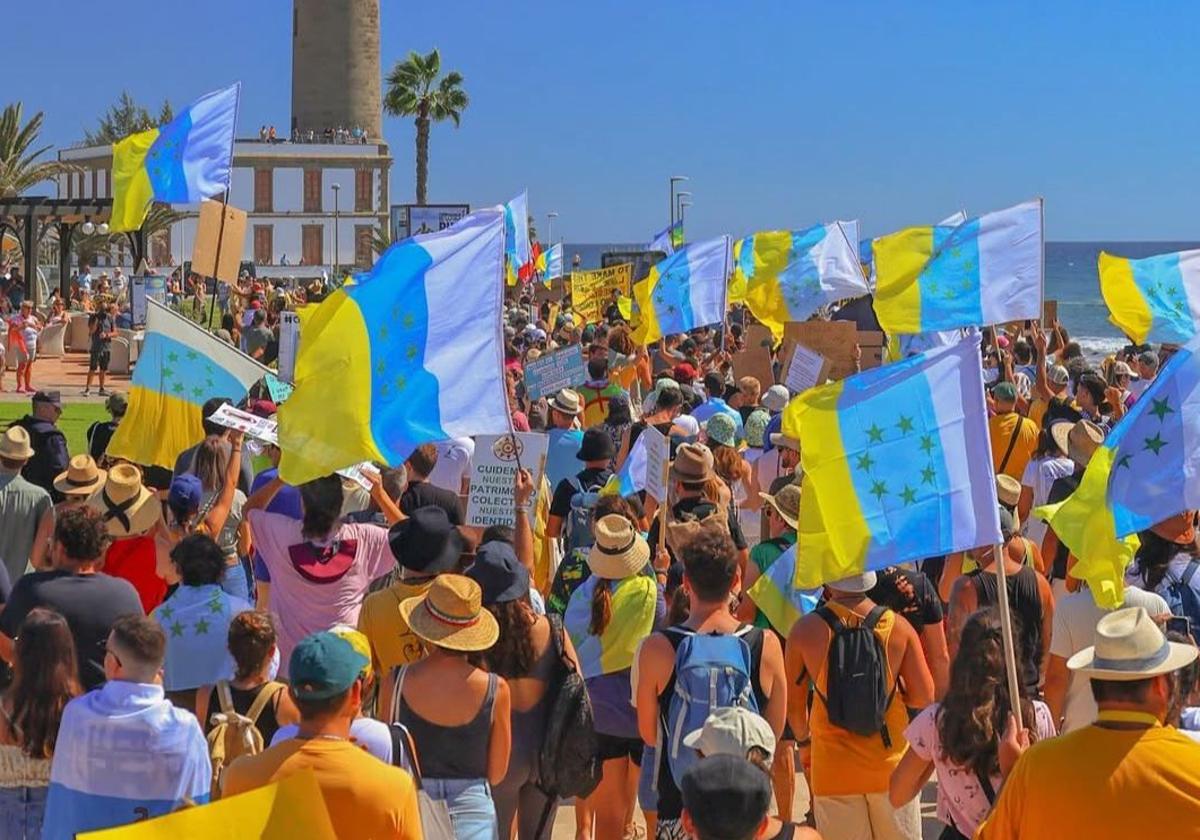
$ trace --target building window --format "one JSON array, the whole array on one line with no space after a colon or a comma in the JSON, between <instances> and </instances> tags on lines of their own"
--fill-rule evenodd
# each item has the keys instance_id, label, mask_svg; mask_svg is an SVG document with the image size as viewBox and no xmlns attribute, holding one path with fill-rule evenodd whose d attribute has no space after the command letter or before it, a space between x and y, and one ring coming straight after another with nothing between
<instances>
[{"instance_id":1,"label":"building window","mask_svg":"<svg viewBox=\"0 0 1200 840\"><path fill-rule=\"evenodd\" d=\"M254 225L254 262L258 265L270 265L274 263L273 250L273 225L267 224Z\"/></svg>"},{"instance_id":2,"label":"building window","mask_svg":"<svg viewBox=\"0 0 1200 840\"><path fill-rule=\"evenodd\" d=\"M367 224L363 225L355 225L355 266L365 269L370 267L374 261L372 245L372 236L374 225Z\"/></svg>"},{"instance_id":3,"label":"building window","mask_svg":"<svg viewBox=\"0 0 1200 840\"><path fill-rule=\"evenodd\" d=\"M371 212L374 208L373 196L374 176L373 169L365 168L355 169L355 191L354 208L356 212Z\"/></svg>"},{"instance_id":4,"label":"building window","mask_svg":"<svg viewBox=\"0 0 1200 840\"><path fill-rule=\"evenodd\" d=\"M254 212L259 213L269 213L273 211L273 170L269 168L256 168L254 172Z\"/></svg>"},{"instance_id":5,"label":"building window","mask_svg":"<svg viewBox=\"0 0 1200 840\"><path fill-rule=\"evenodd\" d=\"M322 209L321 195L322 179L322 171L318 169L303 169L303 211L307 213L320 213Z\"/></svg>"},{"instance_id":6,"label":"building window","mask_svg":"<svg viewBox=\"0 0 1200 840\"><path fill-rule=\"evenodd\" d=\"M302 259L304 265L324 265L323 252L324 226L319 224L307 224L302 226Z\"/></svg>"}]
</instances>

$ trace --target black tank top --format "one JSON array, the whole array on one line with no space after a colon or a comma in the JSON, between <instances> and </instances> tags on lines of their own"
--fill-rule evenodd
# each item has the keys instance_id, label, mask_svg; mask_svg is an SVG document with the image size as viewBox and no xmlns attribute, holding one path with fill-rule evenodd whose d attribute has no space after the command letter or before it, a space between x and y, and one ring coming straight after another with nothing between
<instances>
[{"instance_id":1,"label":"black tank top","mask_svg":"<svg viewBox=\"0 0 1200 840\"><path fill-rule=\"evenodd\" d=\"M1019 621L1017 642L1020 646L1023 663L1022 679L1031 696L1036 696L1042 657L1042 628L1043 608L1040 598L1036 570L1028 566L1023 566L1019 572L1006 578L1010 609ZM975 589L979 608L996 605L998 601L997 575L977 569L967 574Z\"/></svg>"},{"instance_id":2,"label":"black tank top","mask_svg":"<svg viewBox=\"0 0 1200 840\"><path fill-rule=\"evenodd\" d=\"M415 744L423 775L435 779L483 779L487 777L487 767L493 707L498 679L495 674L488 674L488 684L484 700L474 718L462 726L444 726L428 721L413 711L403 697L403 668L397 683L398 703L397 721L407 727Z\"/></svg>"},{"instance_id":3,"label":"black tank top","mask_svg":"<svg viewBox=\"0 0 1200 840\"><path fill-rule=\"evenodd\" d=\"M275 698L263 708L255 725L262 736L264 745L269 746L272 739L280 727L276 717L276 705L279 698ZM230 695L235 711L242 715L246 715L257 697L270 684L269 682L251 689L240 689L230 684ZM212 729L211 718L212 714L221 710L217 688L214 686L209 695L208 702L207 720L202 722L205 735Z\"/></svg>"}]
</instances>

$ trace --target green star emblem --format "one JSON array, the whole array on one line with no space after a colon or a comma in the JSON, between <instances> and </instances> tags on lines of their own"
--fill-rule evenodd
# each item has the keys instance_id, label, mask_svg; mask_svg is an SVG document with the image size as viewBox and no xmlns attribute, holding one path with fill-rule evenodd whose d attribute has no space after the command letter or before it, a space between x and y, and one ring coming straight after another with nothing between
<instances>
[{"instance_id":1,"label":"green star emblem","mask_svg":"<svg viewBox=\"0 0 1200 840\"><path fill-rule=\"evenodd\" d=\"M863 471L869 471L875 463L868 453L862 453L856 457L856 468Z\"/></svg>"},{"instance_id":2,"label":"green star emblem","mask_svg":"<svg viewBox=\"0 0 1200 840\"><path fill-rule=\"evenodd\" d=\"M393 320L399 320L402 312L401 308L399 304L395 304L392 308L391 314Z\"/></svg>"},{"instance_id":3,"label":"green star emblem","mask_svg":"<svg viewBox=\"0 0 1200 840\"><path fill-rule=\"evenodd\" d=\"M1162 439L1160 433L1156 433L1153 437L1144 439L1143 449L1151 450L1156 456L1160 454L1160 450L1168 443Z\"/></svg>"},{"instance_id":4,"label":"green star emblem","mask_svg":"<svg viewBox=\"0 0 1200 840\"><path fill-rule=\"evenodd\" d=\"M184 385L178 382L173 386L172 391L176 394L183 394L186 390Z\"/></svg>"},{"instance_id":5,"label":"green star emblem","mask_svg":"<svg viewBox=\"0 0 1200 840\"><path fill-rule=\"evenodd\" d=\"M382 382L380 385L380 395L384 397L389 396L390 392L390 385L386 382Z\"/></svg>"},{"instance_id":6,"label":"green star emblem","mask_svg":"<svg viewBox=\"0 0 1200 840\"><path fill-rule=\"evenodd\" d=\"M922 479L922 483L926 483L932 485L936 485L936 470L931 466L921 469Z\"/></svg>"},{"instance_id":7,"label":"green star emblem","mask_svg":"<svg viewBox=\"0 0 1200 840\"><path fill-rule=\"evenodd\" d=\"M398 375L395 379L394 384L397 391L403 390L407 384L406 378L402 375Z\"/></svg>"},{"instance_id":8,"label":"green star emblem","mask_svg":"<svg viewBox=\"0 0 1200 840\"><path fill-rule=\"evenodd\" d=\"M415 324L415 317L412 313L407 313L403 316L402 323L405 329L412 329Z\"/></svg>"},{"instance_id":9,"label":"green star emblem","mask_svg":"<svg viewBox=\"0 0 1200 840\"><path fill-rule=\"evenodd\" d=\"M190 350L185 353L188 360L195 360L198 358L198 354L194 351Z\"/></svg>"},{"instance_id":10,"label":"green star emblem","mask_svg":"<svg viewBox=\"0 0 1200 840\"><path fill-rule=\"evenodd\" d=\"M195 398L199 399L204 396L205 392L204 388L198 387L192 387L192 393Z\"/></svg>"},{"instance_id":11,"label":"green star emblem","mask_svg":"<svg viewBox=\"0 0 1200 840\"><path fill-rule=\"evenodd\" d=\"M879 443L883 441L883 432L884 430L873 423L873 424L865 430L869 438L871 443Z\"/></svg>"},{"instance_id":12,"label":"green star emblem","mask_svg":"<svg viewBox=\"0 0 1200 840\"><path fill-rule=\"evenodd\" d=\"M161 618L168 620L172 618L174 613L173 608L168 605L163 605L158 609L158 613Z\"/></svg>"},{"instance_id":13,"label":"green star emblem","mask_svg":"<svg viewBox=\"0 0 1200 840\"><path fill-rule=\"evenodd\" d=\"M1115 466L1118 469L1123 467L1128 468L1130 467L1131 457L1129 454L1122 454L1117 460Z\"/></svg>"},{"instance_id":14,"label":"green star emblem","mask_svg":"<svg viewBox=\"0 0 1200 840\"><path fill-rule=\"evenodd\" d=\"M897 423L897 427L902 434L906 434L912 432L914 429L914 424L912 419L901 414Z\"/></svg>"},{"instance_id":15,"label":"green star emblem","mask_svg":"<svg viewBox=\"0 0 1200 840\"><path fill-rule=\"evenodd\" d=\"M912 505L916 500L917 495L916 490L906 485L899 494L905 505Z\"/></svg>"},{"instance_id":16,"label":"green star emblem","mask_svg":"<svg viewBox=\"0 0 1200 840\"><path fill-rule=\"evenodd\" d=\"M410 345L406 348L405 355L408 361L413 361L417 358L418 352L418 348L414 345Z\"/></svg>"},{"instance_id":17,"label":"green star emblem","mask_svg":"<svg viewBox=\"0 0 1200 840\"><path fill-rule=\"evenodd\" d=\"M1152 398L1152 407L1149 412L1157 417L1162 422L1168 414L1175 413L1175 410L1169 406L1169 398L1165 397L1161 399Z\"/></svg>"},{"instance_id":18,"label":"green star emblem","mask_svg":"<svg viewBox=\"0 0 1200 840\"><path fill-rule=\"evenodd\" d=\"M176 363L179 361L179 357L178 353L174 352L168 352L167 357L168 361L172 363Z\"/></svg>"},{"instance_id":19,"label":"green star emblem","mask_svg":"<svg viewBox=\"0 0 1200 840\"><path fill-rule=\"evenodd\" d=\"M382 325L379 329L378 333L380 338L385 341L388 340L389 331L386 325Z\"/></svg>"},{"instance_id":20,"label":"green star emblem","mask_svg":"<svg viewBox=\"0 0 1200 840\"><path fill-rule=\"evenodd\" d=\"M387 366L385 361L381 357L377 362L375 366L375 370L377 375L381 375L385 374Z\"/></svg>"},{"instance_id":21,"label":"green star emblem","mask_svg":"<svg viewBox=\"0 0 1200 840\"><path fill-rule=\"evenodd\" d=\"M881 500L887 493L886 483L880 480L872 481L871 494L875 496L877 500Z\"/></svg>"},{"instance_id":22,"label":"green star emblem","mask_svg":"<svg viewBox=\"0 0 1200 840\"><path fill-rule=\"evenodd\" d=\"M935 446L934 441L934 436L930 434L921 435L920 449L927 455L931 453Z\"/></svg>"},{"instance_id":23,"label":"green star emblem","mask_svg":"<svg viewBox=\"0 0 1200 840\"><path fill-rule=\"evenodd\" d=\"M184 627L180 622L176 621L170 626L170 630L173 637L182 637L183 633Z\"/></svg>"},{"instance_id":24,"label":"green star emblem","mask_svg":"<svg viewBox=\"0 0 1200 840\"><path fill-rule=\"evenodd\" d=\"M194 627L195 632L199 635L207 634L209 627L209 623L207 619L201 618L196 621Z\"/></svg>"},{"instance_id":25,"label":"green star emblem","mask_svg":"<svg viewBox=\"0 0 1200 840\"><path fill-rule=\"evenodd\" d=\"M169 367L162 367L162 375L165 380L175 375L174 369Z\"/></svg>"},{"instance_id":26,"label":"green star emblem","mask_svg":"<svg viewBox=\"0 0 1200 840\"><path fill-rule=\"evenodd\" d=\"M206 386L210 389L215 388L215 381L211 378L206 378Z\"/></svg>"},{"instance_id":27,"label":"green star emblem","mask_svg":"<svg viewBox=\"0 0 1200 840\"><path fill-rule=\"evenodd\" d=\"M928 283L926 288L931 295L937 295L939 292L939 284L932 281Z\"/></svg>"},{"instance_id":28,"label":"green star emblem","mask_svg":"<svg viewBox=\"0 0 1200 840\"><path fill-rule=\"evenodd\" d=\"M956 246L950 249L950 255L956 259L962 257L961 247Z\"/></svg>"},{"instance_id":29,"label":"green star emblem","mask_svg":"<svg viewBox=\"0 0 1200 840\"><path fill-rule=\"evenodd\" d=\"M211 612L218 615L223 612L223 606L220 600L215 600L210 602L209 602L208 606Z\"/></svg>"}]
</instances>

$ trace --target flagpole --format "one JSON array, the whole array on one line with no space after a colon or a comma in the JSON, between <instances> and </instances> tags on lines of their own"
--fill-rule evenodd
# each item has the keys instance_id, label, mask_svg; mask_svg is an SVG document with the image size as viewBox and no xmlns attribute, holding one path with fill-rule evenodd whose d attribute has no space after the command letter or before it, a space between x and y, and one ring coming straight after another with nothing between
<instances>
[{"instance_id":1,"label":"flagpole","mask_svg":"<svg viewBox=\"0 0 1200 840\"><path fill-rule=\"evenodd\" d=\"M231 190L233 164L236 141L237 126L237 120L240 110L240 93L241 85L239 80L236 84L237 90L235 98L233 131L231 132L229 161L230 163L229 178L222 198L221 217L213 269L214 288L212 294L207 322L204 328L211 330L219 281L217 274L219 269L227 209Z\"/></svg>"},{"instance_id":2,"label":"flagpole","mask_svg":"<svg viewBox=\"0 0 1200 840\"><path fill-rule=\"evenodd\" d=\"M998 592L998 604L1001 620L1002 638L1011 708L1016 720L1016 726L1018 731L1024 728L1023 718L1020 700L1020 685L1016 665L1010 608L1007 587L1007 577L1005 567L1006 556L1004 544L994 546Z\"/></svg>"}]
</instances>

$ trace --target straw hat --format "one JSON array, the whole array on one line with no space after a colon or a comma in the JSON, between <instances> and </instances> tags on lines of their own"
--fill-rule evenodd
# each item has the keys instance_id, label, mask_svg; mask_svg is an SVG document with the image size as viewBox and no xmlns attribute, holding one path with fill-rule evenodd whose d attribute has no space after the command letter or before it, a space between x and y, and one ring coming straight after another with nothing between
<instances>
[{"instance_id":1,"label":"straw hat","mask_svg":"<svg viewBox=\"0 0 1200 840\"><path fill-rule=\"evenodd\" d=\"M465 652L486 650L494 645L499 635L498 623L491 612L483 609L481 588L477 582L463 575L446 573L435 578L430 587L424 594L406 599L398 605L401 615L414 634L425 641L445 649Z\"/></svg>"},{"instance_id":2,"label":"straw hat","mask_svg":"<svg viewBox=\"0 0 1200 840\"><path fill-rule=\"evenodd\" d=\"M1094 453L1104 441L1104 432L1100 427L1088 420L1080 420L1066 428L1067 424L1052 424L1051 435L1058 447L1078 466L1086 467Z\"/></svg>"},{"instance_id":3,"label":"straw hat","mask_svg":"<svg viewBox=\"0 0 1200 840\"><path fill-rule=\"evenodd\" d=\"M618 514L609 514L598 519L594 526L595 542L588 555L588 564L595 577L611 580L621 580L639 573L649 560L650 552L647 542L633 527L629 520Z\"/></svg>"},{"instance_id":4,"label":"straw hat","mask_svg":"<svg viewBox=\"0 0 1200 840\"><path fill-rule=\"evenodd\" d=\"M1116 610L1102 617L1096 625L1096 644L1071 656L1067 664L1069 669L1091 678L1118 681L1132 681L1169 673L1189 664L1197 658L1198 649L1193 645L1169 642L1143 607L1131 607Z\"/></svg>"},{"instance_id":5,"label":"straw hat","mask_svg":"<svg viewBox=\"0 0 1200 840\"><path fill-rule=\"evenodd\" d=\"M760 492L760 496L765 503L771 506L791 529L798 529L798 515L800 500L800 487L795 484L787 484L774 495Z\"/></svg>"},{"instance_id":6,"label":"straw hat","mask_svg":"<svg viewBox=\"0 0 1200 840\"><path fill-rule=\"evenodd\" d=\"M873 571L868 571L861 574L847 577L825 584L830 589L849 594L868 592L877 585L877 574Z\"/></svg>"},{"instance_id":7,"label":"straw hat","mask_svg":"<svg viewBox=\"0 0 1200 840\"><path fill-rule=\"evenodd\" d=\"M122 537L147 533L157 525L161 518L161 508L153 492L144 487L140 470L131 464L117 464L108 471L104 484L88 500L88 506L100 513L108 534L114 537Z\"/></svg>"},{"instance_id":8,"label":"straw hat","mask_svg":"<svg viewBox=\"0 0 1200 840\"><path fill-rule=\"evenodd\" d=\"M71 458L67 470L57 476L53 485L55 489L67 496L89 496L104 483L107 475L107 471L99 469L94 459L88 454L80 454Z\"/></svg>"},{"instance_id":9,"label":"straw hat","mask_svg":"<svg viewBox=\"0 0 1200 840\"><path fill-rule=\"evenodd\" d=\"M707 480L713 476L713 456L711 451L706 445L697 443L686 443L679 446L669 472L672 480L684 482L698 482Z\"/></svg>"},{"instance_id":10,"label":"straw hat","mask_svg":"<svg viewBox=\"0 0 1200 840\"><path fill-rule=\"evenodd\" d=\"M583 402L578 392L568 388L564 388L556 393L548 402L549 407L562 413L573 416L581 414L583 410Z\"/></svg>"},{"instance_id":11,"label":"straw hat","mask_svg":"<svg viewBox=\"0 0 1200 840\"><path fill-rule=\"evenodd\" d=\"M0 457L14 461L26 461L35 454L30 444L30 438L26 429L20 426L12 426L4 432L0 440Z\"/></svg>"},{"instance_id":12,"label":"straw hat","mask_svg":"<svg viewBox=\"0 0 1200 840\"><path fill-rule=\"evenodd\" d=\"M1009 508L1015 508L1019 501L1022 487L1021 483L1015 478L1006 474L1001 473L996 475L996 486L998 499L1001 504Z\"/></svg>"}]
</instances>

